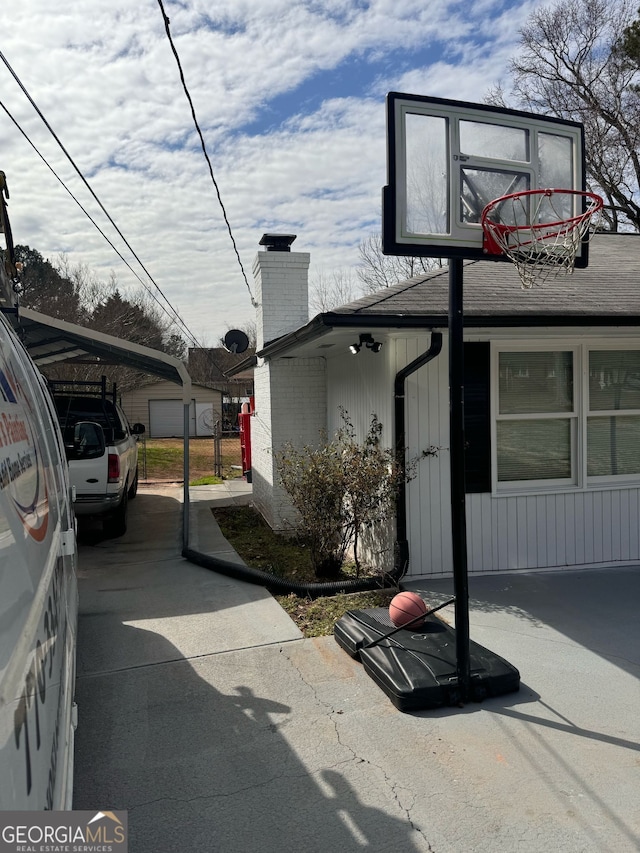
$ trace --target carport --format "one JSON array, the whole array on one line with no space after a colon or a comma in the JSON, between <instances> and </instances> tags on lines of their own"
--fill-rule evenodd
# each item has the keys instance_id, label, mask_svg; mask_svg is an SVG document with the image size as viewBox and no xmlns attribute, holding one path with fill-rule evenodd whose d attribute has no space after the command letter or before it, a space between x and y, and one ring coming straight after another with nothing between
<instances>
[{"instance_id":1,"label":"carport","mask_svg":"<svg viewBox=\"0 0 640 853\"><path fill-rule=\"evenodd\" d=\"M42 314L27 308L19 308L12 318L22 341L36 365L41 366L58 362L70 362L101 365L122 364L178 384L182 389L184 428L184 448L183 461L184 483L183 516L183 546L188 547L189 515L189 409L191 394L191 380L185 364L178 359L162 352Z\"/></svg>"}]
</instances>

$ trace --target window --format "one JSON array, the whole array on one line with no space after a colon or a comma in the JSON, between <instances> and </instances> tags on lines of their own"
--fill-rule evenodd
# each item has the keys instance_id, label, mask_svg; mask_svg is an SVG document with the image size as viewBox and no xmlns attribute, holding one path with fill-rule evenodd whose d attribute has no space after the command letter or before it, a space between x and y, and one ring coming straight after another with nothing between
<instances>
[{"instance_id":1,"label":"window","mask_svg":"<svg viewBox=\"0 0 640 853\"><path fill-rule=\"evenodd\" d=\"M493 394L495 431L494 482L498 491L521 489L531 490L571 486L581 488L628 481L640 482L640 349L596 349L586 345L554 349L518 349L500 345L495 352Z\"/></svg>"},{"instance_id":2,"label":"window","mask_svg":"<svg viewBox=\"0 0 640 853\"><path fill-rule=\"evenodd\" d=\"M587 420L587 477L594 477L628 475L638 475L640 471L640 351L621 350L617 351L590 351L589 356L589 408Z\"/></svg>"},{"instance_id":3,"label":"window","mask_svg":"<svg viewBox=\"0 0 640 853\"><path fill-rule=\"evenodd\" d=\"M577 416L574 400L574 354L572 350L544 351L498 352L498 396L496 434L498 483L542 480L569 481L575 477L574 452L575 421Z\"/></svg>"}]
</instances>

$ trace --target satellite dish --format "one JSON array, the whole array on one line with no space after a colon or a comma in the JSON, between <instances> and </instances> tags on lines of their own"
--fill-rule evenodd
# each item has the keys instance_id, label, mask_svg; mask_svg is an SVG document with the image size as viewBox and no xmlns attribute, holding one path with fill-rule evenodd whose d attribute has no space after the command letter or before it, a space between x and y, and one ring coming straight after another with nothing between
<instances>
[{"instance_id":1,"label":"satellite dish","mask_svg":"<svg viewBox=\"0 0 640 853\"><path fill-rule=\"evenodd\" d=\"M223 341L225 347L230 353L239 354L247 350L249 343L248 336L241 330L233 329L235 330L229 330L225 335Z\"/></svg>"}]
</instances>

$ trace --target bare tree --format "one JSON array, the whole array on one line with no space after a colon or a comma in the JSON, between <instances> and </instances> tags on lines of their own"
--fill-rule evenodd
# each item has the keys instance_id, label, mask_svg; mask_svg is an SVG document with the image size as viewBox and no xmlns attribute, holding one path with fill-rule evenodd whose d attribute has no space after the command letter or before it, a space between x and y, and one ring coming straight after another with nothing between
<instances>
[{"instance_id":1,"label":"bare tree","mask_svg":"<svg viewBox=\"0 0 640 853\"><path fill-rule=\"evenodd\" d=\"M377 234L372 234L365 240L361 242L359 249L361 263L356 272L366 293L371 293L390 286L406 279L421 275L443 266L443 259L420 257L388 256L383 253L381 237Z\"/></svg>"},{"instance_id":2,"label":"bare tree","mask_svg":"<svg viewBox=\"0 0 640 853\"><path fill-rule=\"evenodd\" d=\"M583 122L585 127L587 175L591 188L606 197L605 222L612 231L631 226L640 231L640 115L639 64L633 53L637 28L634 16L635 0L562 0L554 5L536 10L521 31L521 50L512 63L513 95L519 107L535 112ZM494 90L492 97L499 100L504 96L500 90Z\"/></svg>"},{"instance_id":3,"label":"bare tree","mask_svg":"<svg viewBox=\"0 0 640 853\"><path fill-rule=\"evenodd\" d=\"M125 297L120 292L115 274L111 273L108 281L101 280L86 264L71 265L66 255L61 255L53 264L27 246L16 246L18 258L23 264L21 301L23 305L33 308L52 317L57 317L182 358L186 352L186 344L172 322L147 292L141 292ZM61 362L48 365L43 369L49 379L93 381L106 374L110 383L116 382L121 391L137 386L152 378L125 366L105 363L95 364L85 358L74 362Z\"/></svg>"},{"instance_id":4,"label":"bare tree","mask_svg":"<svg viewBox=\"0 0 640 853\"><path fill-rule=\"evenodd\" d=\"M337 270L328 275L324 270L319 270L311 282L310 297L310 307L313 314L326 312L357 299L362 293L361 289L350 271Z\"/></svg>"}]
</instances>

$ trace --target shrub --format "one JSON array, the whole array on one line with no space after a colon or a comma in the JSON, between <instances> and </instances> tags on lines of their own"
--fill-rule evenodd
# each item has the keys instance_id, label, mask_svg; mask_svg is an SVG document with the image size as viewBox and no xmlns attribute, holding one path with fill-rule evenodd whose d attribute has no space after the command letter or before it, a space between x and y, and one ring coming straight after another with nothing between
<instances>
[{"instance_id":1,"label":"shrub","mask_svg":"<svg viewBox=\"0 0 640 853\"><path fill-rule=\"evenodd\" d=\"M354 427L346 411L340 408L342 424L331 441L324 433L318 446L298 448L288 441L276 455L276 462L281 483L300 516L296 532L300 540L308 546L316 574L325 577L337 577L348 549L352 545L357 576L361 569L359 548L363 532L386 523L403 477L392 451L381 446L382 425L374 413L364 442L357 441Z\"/></svg>"}]
</instances>

